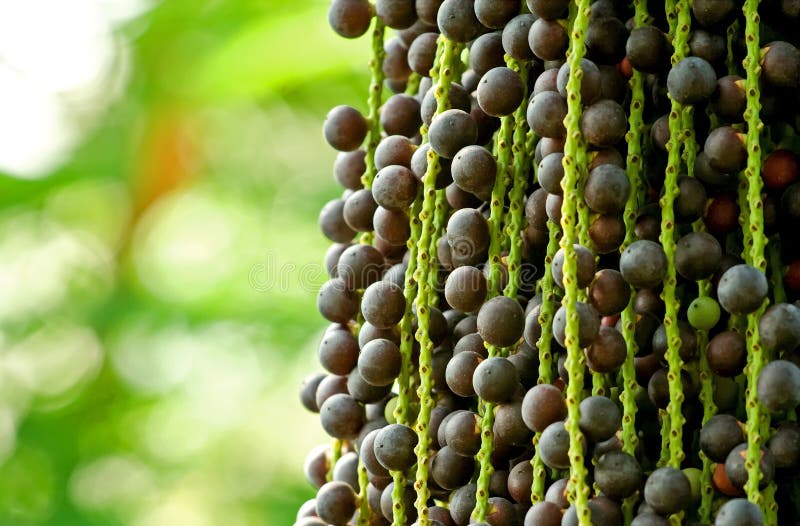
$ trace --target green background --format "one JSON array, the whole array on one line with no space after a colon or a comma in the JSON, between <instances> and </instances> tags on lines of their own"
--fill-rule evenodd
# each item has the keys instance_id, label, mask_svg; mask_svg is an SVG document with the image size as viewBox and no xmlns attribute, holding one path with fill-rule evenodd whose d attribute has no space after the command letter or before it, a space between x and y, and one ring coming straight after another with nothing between
<instances>
[{"instance_id":1,"label":"green background","mask_svg":"<svg viewBox=\"0 0 800 526\"><path fill-rule=\"evenodd\" d=\"M368 42L340 40L327 26L326 1L232 0L214 1L170 0L152 4L117 28L115 36L126 49L127 79L118 95L82 133L66 158L36 180L0 175L0 291L5 295L0 308L0 525L268 526L292 524L297 507L314 492L301 475L304 455L315 444L326 441L315 416L302 410L297 393L302 376L317 370L315 347L325 324L315 310L315 291L324 279L321 263L327 244L316 224L319 207L341 193L330 173L335 154L321 139L320 125L328 108L344 102L365 110Z\"/></svg>"}]
</instances>

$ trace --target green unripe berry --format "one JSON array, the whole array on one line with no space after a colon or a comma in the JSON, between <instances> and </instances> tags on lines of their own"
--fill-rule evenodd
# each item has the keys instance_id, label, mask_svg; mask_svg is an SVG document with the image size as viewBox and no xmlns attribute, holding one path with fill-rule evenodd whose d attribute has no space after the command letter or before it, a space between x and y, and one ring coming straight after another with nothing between
<instances>
[{"instance_id":1,"label":"green unripe berry","mask_svg":"<svg viewBox=\"0 0 800 526\"><path fill-rule=\"evenodd\" d=\"M693 328L701 330L710 330L719 322L721 313L719 303L711 297L698 297L689 305L687 313L688 320Z\"/></svg>"}]
</instances>

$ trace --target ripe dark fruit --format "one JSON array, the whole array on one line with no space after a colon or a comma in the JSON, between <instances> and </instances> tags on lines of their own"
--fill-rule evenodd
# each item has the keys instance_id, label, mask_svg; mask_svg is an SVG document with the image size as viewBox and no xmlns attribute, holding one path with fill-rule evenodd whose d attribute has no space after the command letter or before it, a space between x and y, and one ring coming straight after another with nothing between
<instances>
[{"instance_id":1,"label":"ripe dark fruit","mask_svg":"<svg viewBox=\"0 0 800 526\"><path fill-rule=\"evenodd\" d=\"M562 516L562 511L559 506L551 502L544 501L534 504L526 513L524 521L524 526L561 526Z\"/></svg>"},{"instance_id":2,"label":"ripe dark fruit","mask_svg":"<svg viewBox=\"0 0 800 526\"><path fill-rule=\"evenodd\" d=\"M740 122L743 118L743 114L746 104L746 94L744 88L744 79L735 75L730 75L719 78L717 84L717 89L712 98L712 107L717 115L729 122Z\"/></svg>"},{"instance_id":3,"label":"ripe dark fruit","mask_svg":"<svg viewBox=\"0 0 800 526\"><path fill-rule=\"evenodd\" d=\"M796 47L789 43L784 41L776 41L768 44L763 51L762 62L762 73L765 80L772 86L780 88L797 88L800 84L800 51Z\"/></svg>"},{"instance_id":4,"label":"ripe dark fruit","mask_svg":"<svg viewBox=\"0 0 800 526\"><path fill-rule=\"evenodd\" d=\"M439 8L437 16L437 23L440 31L447 38L456 42L467 42L473 39L482 31L483 27L475 14L474 7L474 0L445 0Z\"/></svg>"},{"instance_id":5,"label":"ripe dark fruit","mask_svg":"<svg viewBox=\"0 0 800 526\"><path fill-rule=\"evenodd\" d=\"M688 57L683 59L671 68L667 78L667 87L670 95L681 104L696 104L708 100L716 88L717 77L713 67L704 59L697 57Z\"/></svg>"},{"instance_id":6,"label":"ripe dark fruit","mask_svg":"<svg viewBox=\"0 0 800 526\"><path fill-rule=\"evenodd\" d=\"M320 289L317 298L317 306L319 311L324 317L330 321L340 323L346 323L355 316L359 308L358 297L356 293L347 287L345 281L341 278L334 278L325 283Z\"/></svg>"},{"instance_id":7,"label":"ripe dark fruit","mask_svg":"<svg viewBox=\"0 0 800 526\"><path fill-rule=\"evenodd\" d=\"M747 314L756 310L761 306L768 293L768 285L765 275L757 269L749 265L741 264L732 267L725 272L720 279L717 289L717 293L720 305L728 312L732 314Z\"/></svg>"},{"instance_id":8,"label":"ripe dark fruit","mask_svg":"<svg viewBox=\"0 0 800 526\"><path fill-rule=\"evenodd\" d=\"M503 29L509 21L519 13L519 2L512 0L475 0L474 7L475 13L480 23L487 27L495 29Z\"/></svg>"},{"instance_id":9,"label":"ripe dark fruit","mask_svg":"<svg viewBox=\"0 0 800 526\"><path fill-rule=\"evenodd\" d=\"M425 143L417 148L411 158L410 167L416 178L421 182L427 173L428 167L427 155L430 148L430 143ZM440 169L435 182L436 189L440 189L445 188L452 183L451 168L451 164L449 160L440 157L439 161Z\"/></svg>"},{"instance_id":10,"label":"ripe dark fruit","mask_svg":"<svg viewBox=\"0 0 800 526\"><path fill-rule=\"evenodd\" d=\"M621 425L622 415L620 410L612 400L606 397L600 396L590 396L580 402L580 415L579 426L587 440L591 442L601 442L611 437Z\"/></svg>"},{"instance_id":11,"label":"ripe dark fruit","mask_svg":"<svg viewBox=\"0 0 800 526\"><path fill-rule=\"evenodd\" d=\"M592 344L596 338L598 334L600 326L600 318L595 309L586 303L577 302L577 311L579 318L578 343L581 348L586 347ZM553 322L553 330L556 341L565 348L566 326L567 319L566 310L563 306L558 309L555 315Z\"/></svg>"},{"instance_id":12,"label":"ripe dark fruit","mask_svg":"<svg viewBox=\"0 0 800 526\"><path fill-rule=\"evenodd\" d=\"M584 193L587 204L592 211L603 214L613 214L621 212L624 208L630 192L630 182L624 169L611 164L602 164L591 170L585 184Z\"/></svg>"},{"instance_id":13,"label":"ripe dark fruit","mask_svg":"<svg viewBox=\"0 0 800 526\"><path fill-rule=\"evenodd\" d=\"M616 500L622 499L631 495L640 488L643 474L638 461L631 455L621 452L609 452L600 457L595 468L595 481L604 495Z\"/></svg>"},{"instance_id":14,"label":"ripe dark fruit","mask_svg":"<svg viewBox=\"0 0 800 526\"><path fill-rule=\"evenodd\" d=\"M480 355L471 351L465 351L454 355L447 365L445 375L447 384L451 391L455 394L462 397L468 397L476 395L473 385L473 376L476 368L483 359Z\"/></svg>"},{"instance_id":15,"label":"ripe dark fruit","mask_svg":"<svg viewBox=\"0 0 800 526\"><path fill-rule=\"evenodd\" d=\"M339 35L345 38L356 38L361 36L366 33L369 27L373 13L372 5L366 0L333 0L328 11L328 21L332 29Z\"/></svg>"},{"instance_id":16,"label":"ripe dark fruit","mask_svg":"<svg viewBox=\"0 0 800 526\"><path fill-rule=\"evenodd\" d=\"M692 232L681 238L677 243L675 255L675 264L677 272L682 276L690 280L699 280L709 278L719 269L722 258L722 249L717 239L705 232Z\"/></svg>"},{"instance_id":17,"label":"ripe dark fruit","mask_svg":"<svg viewBox=\"0 0 800 526\"><path fill-rule=\"evenodd\" d=\"M452 490L460 487L469 482L471 476L474 470L474 459L471 457L462 456L455 453L450 446L445 446L434 455L431 461L431 476L434 482L444 489Z\"/></svg>"},{"instance_id":18,"label":"ripe dark fruit","mask_svg":"<svg viewBox=\"0 0 800 526\"><path fill-rule=\"evenodd\" d=\"M363 408L356 399L349 395L343 394L334 394L323 403L320 408L320 416L322 426L326 433L335 438L342 439L352 439L357 436L364 422L364 412Z\"/></svg>"},{"instance_id":19,"label":"ripe dark fruit","mask_svg":"<svg viewBox=\"0 0 800 526\"><path fill-rule=\"evenodd\" d=\"M525 93L525 87L519 74L510 68L504 67L496 67L484 74L478 86L477 93L477 100L482 110L489 115L498 117L509 115L514 112L523 100Z\"/></svg>"},{"instance_id":20,"label":"ripe dark fruit","mask_svg":"<svg viewBox=\"0 0 800 526\"><path fill-rule=\"evenodd\" d=\"M766 350L773 352L789 352L800 346L800 308L794 305L785 303L781 303L770 306L764 313L759 321L759 333L762 344Z\"/></svg>"},{"instance_id":21,"label":"ripe dark fruit","mask_svg":"<svg viewBox=\"0 0 800 526\"><path fill-rule=\"evenodd\" d=\"M610 316L622 312L629 302L630 296L630 287L625 281L621 273L613 269L604 269L597 272L589 286L588 297L591 304L601 316Z\"/></svg>"},{"instance_id":22,"label":"ripe dark fruit","mask_svg":"<svg viewBox=\"0 0 800 526\"><path fill-rule=\"evenodd\" d=\"M542 432L539 443L539 450L540 456L545 465L553 469L565 469L569 468L570 464L568 453L570 438L563 422L559 421L550 425Z\"/></svg>"},{"instance_id":23,"label":"ripe dark fruit","mask_svg":"<svg viewBox=\"0 0 800 526\"><path fill-rule=\"evenodd\" d=\"M561 180L563 179L564 173L562 162L564 155L560 152L554 152L544 157L539 164L537 174L539 183L548 193L556 195L562 195Z\"/></svg>"},{"instance_id":24,"label":"ripe dark fruit","mask_svg":"<svg viewBox=\"0 0 800 526\"><path fill-rule=\"evenodd\" d=\"M593 372L604 373L612 373L619 369L624 362L627 356L627 349L625 341L621 333L616 328L601 326L596 339L586 350L587 365Z\"/></svg>"},{"instance_id":25,"label":"ripe dark fruit","mask_svg":"<svg viewBox=\"0 0 800 526\"><path fill-rule=\"evenodd\" d=\"M748 478L748 474L745 465L746 452L748 447L746 443L742 443L731 450L725 461L725 472L732 485L739 489L743 488ZM771 453L768 449L762 447L759 462L759 469L762 475L759 484L759 488L764 488L770 483L774 475L775 469L775 464L774 459Z\"/></svg>"},{"instance_id":26,"label":"ripe dark fruit","mask_svg":"<svg viewBox=\"0 0 800 526\"><path fill-rule=\"evenodd\" d=\"M394 29L404 29L410 27L417 19L416 9L413 1L409 0L377 0L375 5L377 17L386 25Z\"/></svg>"},{"instance_id":27,"label":"ripe dark fruit","mask_svg":"<svg viewBox=\"0 0 800 526\"><path fill-rule=\"evenodd\" d=\"M341 243L347 243L352 240L356 233L346 222L344 216L344 201L340 199L334 199L325 204L320 212L319 219L319 226L326 238L334 242Z\"/></svg>"},{"instance_id":28,"label":"ripe dark fruit","mask_svg":"<svg viewBox=\"0 0 800 526\"><path fill-rule=\"evenodd\" d=\"M575 244L574 249L577 255L577 288L585 288L591 283L595 275L595 264L594 257L588 249L580 245ZM554 256L552 264L552 272L555 283L562 288L564 288L563 277L563 268L565 257L565 253L563 249L559 249Z\"/></svg>"},{"instance_id":29,"label":"ripe dark fruit","mask_svg":"<svg viewBox=\"0 0 800 526\"><path fill-rule=\"evenodd\" d=\"M316 403L316 392L319 385L326 376L326 375L318 373L317 374L311 375L305 378L302 383L300 391L300 399L302 404L308 411L316 413L320 410Z\"/></svg>"},{"instance_id":30,"label":"ripe dark fruit","mask_svg":"<svg viewBox=\"0 0 800 526\"><path fill-rule=\"evenodd\" d=\"M318 357L322 366L330 373L343 376L348 374L355 366L357 362L359 351L358 342L349 330L335 330L327 332L320 344L318 352Z\"/></svg>"},{"instance_id":31,"label":"ripe dark fruit","mask_svg":"<svg viewBox=\"0 0 800 526\"><path fill-rule=\"evenodd\" d=\"M380 170L376 175L373 182L372 191L373 198L378 205L390 210L404 210L410 206L417 194L417 180L412 171L408 168L398 165L390 165Z\"/></svg>"},{"instance_id":32,"label":"ripe dark fruit","mask_svg":"<svg viewBox=\"0 0 800 526\"><path fill-rule=\"evenodd\" d=\"M800 162L797 155L789 150L779 149L773 151L765 158L762 169L762 176L766 187L773 190L782 190L797 181L800 176Z\"/></svg>"},{"instance_id":33,"label":"ripe dark fruit","mask_svg":"<svg viewBox=\"0 0 800 526\"><path fill-rule=\"evenodd\" d=\"M800 368L793 363L786 360L776 360L766 365L761 371L758 378L757 387L758 400L765 408L774 413L782 413L793 409L800 405Z\"/></svg>"},{"instance_id":34,"label":"ripe dark fruit","mask_svg":"<svg viewBox=\"0 0 800 526\"><path fill-rule=\"evenodd\" d=\"M585 110L581 118L581 130L589 144L599 148L605 148L613 146L623 139L627 130L627 120L625 111L619 103L607 99L594 103Z\"/></svg>"},{"instance_id":35,"label":"ripe dark fruit","mask_svg":"<svg viewBox=\"0 0 800 526\"><path fill-rule=\"evenodd\" d=\"M418 515L414 506L415 498L414 484L409 481L403 489L401 498L406 512L407 520L412 523ZM393 505L394 481L387 484L383 490L380 499L380 512L387 521L391 521L393 516Z\"/></svg>"},{"instance_id":36,"label":"ripe dark fruit","mask_svg":"<svg viewBox=\"0 0 800 526\"><path fill-rule=\"evenodd\" d=\"M361 188L353 192L346 200L342 211L343 218L345 222L351 229L361 232L367 232L373 230L373 219L374 213L378 206L374 199L371 190Z\"/></svg>"},{"instance_id":37,"label":"ripe dark fruit","mask_svg":"<svg viewBox=\"0 0 800 526\"><path fill-rule=\"evenodd\" d=\"M475 267L467 266L463 266L453 270L447 279L445 287L445 296L449 304L455 308L465 312L472 312L478 310L483 303L487 292L487 284L486 279L482 272Z\"/></svg>"},{"instance_id":38,"label":"ripe dark fruit","mask_svg":"<svg viewBox=\"0 0 800 526\"><path fill-rule=\"evenodd\" d=\"M644 512L646 513L641 513L635 517L631 523L631 526L669 526L669 520L661 516L651 512Z\"/></svg>"},{"instance_id":39,"label":"ripe dark fruit","mask_svg":"<svg viewBox=\"0 0 800 526\"><path fill-rule=\"evenodd\" d=\"M376 327L382 329L387 329L393 326L399 322L403 315L405 310L405 298L401 287L393 283L385 281L379 281L369 286L364 293L361 304L361 310L366 320Z\"/></svg>"},{"instance_id":40,"label":"ripe dark fruit","mask_svg":"<svg viewBox=\"0 0 800 526\"><path fill-rule=\"evenodd\" d=\"M437 154L451 160L461 148L475 143L478 135L477 125L468 112L457 109L449 109L434 117L429 130L430 145Z\"/></svg>"},{"instance_id":41,"label":"ripe dark fruit","mask_svg":"<svg viewBox=\"0 0 800 526\"><path fill-rule=\"evenodd\" d=\"M478 364L473 374L473 387L477 395L483 400L494 403L501 403L509 400L518 388L519 378L516 368L508 359L501 357L491 357Z\"/></svg>"},{"instance_id":42,"label":"ripe dark fruit","mask_svg":"<svg viewBox=\"0 0 800 526\"><path fill-rule=\"evenodd\" d=\"M593 250L599 254L606 254L617 251L624 241L626 233L625 223L621 215L613 214L600 214L592 217L588 232Z\"/></svg>"},{"instance_id":43,"label":"ripe dark fruit","mask_svg":"<svg viewBox=\"0 0 800 526\"><path fill-rule=\"evenodd\" d=\"M450 86L449 98L451 109L459 109L465 112L469 112L471 107L471 98L469 94L463 87L458 84L453 82ZM430 125L437 109L437 102L435 96L435 91L433 87L425 92L420 109L421 116L424 123Z\"/></svg>"},{"instance_id":44,"label":"ripe dark fruit","mask_svg":"<svg viewBox=\"0 0 800 526\"><path fill-rule=\"evenodd\" d=\"M326 117L323 127L323 133L326 140L331 146L340 151L347 151L356 150L365 139L367 131L367 121L358 110L349 106L341 105L333 108Z\"/></svg>"},{"instance_id":45,"label":"ripe dark fruit","mask_svg":"<svg viewBox=\"0 0 800 526\"><path fill-rule=\"evenodd\" d=\"M481 443L480 418L477 414L470 411L462 411L454 414L447 422L445 428L446 445L450 447L456 454L469 457L474 456L479 451Z\"/></svg>"},{"instance_id":46,"label":"ripe dark fruit","mask_svg":"<svg viewBox=\"0 0 800 526\"><path fill-rule=\"evenodd\" d=\"M529 60L535 57L529 45L529 35L530 29L536 19L534 15L527 13L518 15L509 21L507 25L503 28L501 40L505 53L518 60Z\"/></svg>"},{"instance_id":47,"label":"ripe dark fruit","mask_svg":"<svg viewBox=\"0 0 800 526\"><path fill-rule=\"evenodd\" d=\"M534 96L531 100L527 110L527 122L537 135L557 139L563 138L567 132L563 122L567 112L567 105L565 100L557 92L545 91Z\"/></svg>"},{"instance_id":48,"label":"ripe dark fruit","mask_svg":"<svg viewBox=\"0 0 800 526\"><path fill-rule=\"evenodd\" d=\"M721 63L726 55L727 49L727 45L725 36L717 33L713 33L702 29L693 30L689 43L691 55L701 58L714 65Z\"/></svg>"},{"instance_id":49,"label":"ripe dark fruit","mask_svg":"<svg viewBox=\"0 0 800 526\"><path fill-rule=\"evenodd\" d=\"M401 87L407 80L412 72L409 66L407 59L408 49L407 45L399 36L387 39L384 45L384 50L386 54L382 66L382 70L389 82L393 82L398 83ZM401 89L393 91L403 91Z\"/></svg>"},{"instance_id":50,"label":"ripe dark fruit","mask_svg":"<svg viewBox=\"0 0 800 526\"><path fill-rule=\"evenodd\" d=\"M563 25L558 22L539 18L533 24L530 29L528 40L530 48L537 57L542 60L555 60L559 58L563 55L567 48L569 40L567 32Z\"/></svg>"},{"instance_id":51,"label":"ripe dark fruit","mask_svg":"<svg viewBox=\"0 0 800 526\"><path fill-rule=\"evenodd\" d=\"M567 417L567 406L563 395L557 387L547 384L540 384L533 387L528 391L523 399L521 410L522 417L525 424L529 429L535 432L541 432L551 424L555 422L561 421Z\"/></svg>"},{"instance_id":52,"label":"ripe dark fruit","mask_svg":"<svg viewBox=\"0 0 800 526\"><path fill-rule=\"evenodd\" d=\"M378 386L384 386L391 385L399 374L402 362L400 352L396 344L386 339L375 339L364 345L358 358L358 373L364 380L371 385Z\"/></svg>"},{"instance_id":53,"label":"ripe dark fruit","mask_svg":"<svg viewBox=\"0 0 800 526\"><path fill-rule=\"evenodd\" d=\"M401 94L395 94L390 97L381 109L380 121L383 129L390 135L399 135L407 137L413 137L419 132L419 128L422 122L420 114L420 103L416 98L409 95Z\"/></svg>"},{"instance_id":54,"label":"ripe dark fruit","mask_svg":"<svg viewBox=\"0 0 800 526\"><path fill-rule=\"evenodd\" d=\"M350 289L361 289L365 288L381 279L385 264L383 256L377 249L369 245L359 244L350 247L345 250L340 257L337 266L337 275Z\"/></svg>"},{"instance_id":55,"label":"ripe dark fruit","mask_svg":"<svg viewBox=\"0 0 800 526\"><path fill-rule=\"evenodd\" d=\"M319 516L324 522L336 526L344 526L349 522L356 510L357 502L357 495L350 486L344 482L333 481L327 483L318 490L316 498L316 509Z\"/></svg>"},{"instance_id":56,"label":"ripe dark fruit","mask_svg":"<svg viewBox=\"0 0 800 526\"><path fill-rule=\"evenodd\" d=\"M537 16L549 20L554 20L560 18L565 14L569 4L568 0L527 0L528 9Z\"/></svg>"},{"instance_id":57,"label":"ripe dark fruit","mask_svg":"<svg viewBox=\"0 0 800 526\"><path fill-rule=\"evenodd\" d=\"M524 327L524 311L517 301L504 296L497 296L483 304L478 314L478 331L483 339L490 344L505 347L511 346L521 338Z\"/></svg>"},{"instance_id":58,"label":"ripe dark fruit","mask_svg":"<svg viewBox=\"0 0 800 526\"><path fill-rule=\"evenodd\" d=\"M733 0L696 0L692 6L692 12L697 20L702 26L711 27L724 22L733 16L736 5Z\"/></svg>"},{"instance_id":59,"label":"ripe dark fruit","mask_svg":"<svg viewBox=\"0 0 800 526\"><path fill-rule=\"evenodd\" d=\"M653 26L645 26L635 29L631 32L627 40L626 47L626 55L632 67L647 73L656 73L669 62L669 57L671 54L671 47L666 37L661 30Z\"/></svg>"},{"instance_id":60,"label":"ripe dark fruit","mask_svg":"<svg viewBox=\"0 0 800 526\"><path fill-rule=\"evenodd\" d=\"M416 37L409 47L408 54L408 59L409 65L412 70L420 75L426 76L430 74L430 70L433 68L436 49L436 42L438 37L438 33L432 32L427 32Z\"/></svg>"},{"instance_id":61,"label":"ripe dark fruit","mask_svg":"<svg viewBox=\"0 0 800 526\"><path fill-rule=\"evenodd\" d=\"M763 515L759 507L743 498L736 498L730 500L721 506L717 513L715 520L715 526L764 526L764 520Z\"/></svg>"},{"instance_id":62,"label":"ripe dark fruit","mask_svg":"<svg viewBox=\"0 0 800 526\"><path fill-rule=\"evenodd\" d=\"M710 166L719 171L725 173L736 172L743 168L747 157L747 152L745 146L745 138L743 134L730 127L719 127L712 131L708 136L705 142L704 151L708 159Z\"/></svg>"},{"instance_id":63,"label":"ripe dark fruit","mask_svg":"<svg viewBox=\"0 0 800 526\"><path fill-rule=\"evenodd\" d=\"M732 0L693 0L667 14L657 2L648 2L649 16L618 0L587 0L586 26L572 28L577 11L565 0L337 0L329 2L332 27L349 38L364 33L375 19L373 64L386 77L374 80L366 106L333 108L322 131L337 150L333 176L345 191L321 209L319 227L333 243L324 256L328 280L318 295L319 312L330 321L318 350L323 373L307 378L299 392L302 405L318 415L327 434L341 441L342 453L334 465L330 444L312 452L305 473L312 485L322 488L332 467L334 480L358 492L358 464L367 469L365 504L348 492L346 513L316 511L325 494L304 504L296 524L387 524L404 503L409 524L416 524L414 500L423 492L410 481L394 492L393 475L411 476L415 464L428 473L429 522L436 526L576 526L587 519L596 526L662 526L677 519L731 524L796 523L789 484L800 463L800 428L795 421L800 399L800 283L800 159L796 134L800 59L794 27L800 16L800 0L740 4ZM767 501L763 517L744 499L746 448L762 447L757 470L773 491L778 511ZM772 422L754 442L750 432L753 403ZM585 480L576 481L570 442L584 456ZM675 329L679 371L668 354L667 326ZM588 496L588 517L579 517L571 490ZM700 459L714 464L712 484L702 488ZM425 455L416 451L419 429L431 440ZM426 317L430 348L415 341ZM629 453L624 440L633 431L640 446ZM541 482L534 452L548 469ZM686 420L667 418L666 409L679 411ZM381 27L400 29L381 39ZM712 400L716 417L704 417ZM672 196L672 211L660 209Z\"/></svg>"},{"instance_id":64,"label":"ripe dark fruit","mask_svg":"<svg viewBox=\"0 0 800 526\"><path fill-rule=\"evenodd\" d=\"M719 414L710 418L703 426L700 431L699 445L701 449L711 461L718 463L723 463L732 449L741 443L745 440L742 424L733 416L725 414Z\"/></svg>"},{"instance_id":65,"label":"ripe dark fruit","mask_svg":"<svg viewBox=\"0 0 800 526\"><path fill-rule=\"evenodd\" d=\"M591 104L600 97L602 90L602 78L598 66L593 62L587 59L581 59L581 68L583 75L581 82L581 99L583 104ZM558 70L556 82L557 90L562 97L567 98L567 86L570 76L570 68L568 63L564 63Z\"/></svg>"},{"instance_id":66,"label":"ripe dark fruit","mask_svg":"<svg viewBox=\"0 0 800 526\"><path fill-rule=\"evenodd\" d=\"M706 191L702 183L694 178L683 176L678 179L678 185L679 193L674 203L674 210L677 220L682 223L691 223L702 217L704 213L707 199Z\"/></svg>"},{"instance_id":67,"label":"ripe dark fruit","mask_svg":"<svg viewBox=\"0 0 800 526\"><path fill-rule=\"evenodd\" d=\"M479 77L476 81L476 83L489 71L494 68L505 66L504 55L504 51L502 45L502 33L499 31L494 31L480 36L473 41L470 47L469 64L472 71ZM467 90L470 92L474 91L478 88L477 84L472 90Z\"/></svg>"},{"instance_id":68,"label":"ripe dark fruit","mask_svg":"<svg viewBox=\"0 0 800 526\"><path fill-rule=\"evenodd\" d=\"M734 377L741 373L746 361L746 342L743 336L734 331L723 331L712 338L709 342L707 350L707 357L710 369L716 374L725 377Z\"/></svg>"},{"instance_id":69,"label":"ripe dark fruit","mask_svg":"<svg viewBox=\"0 0 800 526\"><path fill-rule=\"evenodd\" d=\"M631 285L638 288L653 288L662 282L667 270L667 260L662 247L656 242L645 240L640 240L633 243L621 254L619 266L623 278Z\"/></svg>"},{"instance_id":70,"label":"ripe dark fruit","mask_svg":"<svg viewBox=\"0 0 800 526\"><path fill-rule=\"evenodd\" d=\"M416 461L414 450L418 440L415 432L409 427L398 424L390 424L379 431L374 440L373 446L376 458L385 468L391 471L405 470L411 467Z\"/></svg>"},{"instance_id":71,"label":"ripe dark fruit","mask_svg":"<svg viewBox=\"0 0 800 526\"><path fill-rule=\"evenodd\" d=\"M729 194L722 194L711 200L707 208L704 221L707 228L710 233L717 236L723 236L731 232L738 227L739 207L733 197Z\"/></svg>"},{"instance_id":72,"label":"ripe dark fruit","mask_svg":"<svg viewBox=\"0 0 800 526\"><path fill-rule=\"evenodd\" d=\"M688 479L682 471L669 467L664 467L656 470L648 477L644 489L645 502L656 512L663 515L668 515L685 509L691 501L691 487Z\"/></svg>"},{"instance_id":73,"label":"ripe dark fruit","mask_svg":"<svg viewBox=\"0 0 800 526\"><path fill-rule=\"evenodd\" d=\"M362 188L361 177L364 173L366 169L365 158L366 153L363 149L359 149L349 152L339 152L334 163L333 170L334 176L337 182L347 189L356 190Z\"/></svg>"},{"instance_id":74,"label":"ripe dark fruit","mask_svg":"<svg viewBox=\"0 0 800 526\"><path fill-rule=\"evenodd\" d=\"M776 469L793 469L800 465L800 428L796 422L787 421L780 424L769 441L768 448L775 460Z\"/></svg>"},{"instance_id":75,"label":"ripe dark fruit","mask_svg":"<svg viewBox=\"0 0 800 526\"><path fill-rule=\"evenodd\" d=\"M480 212L474 209L464 208L453 213L448 222L446 229L447 241L451 249L454 266L479 264L489 246L489 229L487 221Z\"/></svg>"}]
</instances>

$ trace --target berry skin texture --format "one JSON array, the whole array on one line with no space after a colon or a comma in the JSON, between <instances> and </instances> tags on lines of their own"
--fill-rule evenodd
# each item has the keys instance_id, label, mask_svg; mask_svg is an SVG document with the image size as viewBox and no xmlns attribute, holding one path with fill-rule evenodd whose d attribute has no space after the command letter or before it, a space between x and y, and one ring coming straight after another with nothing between
<instances>
[{"instance_id":1,"label":"berry skin texture","mask_svg":"<svg viewBox=\"0 0 800 526\"><path fill-rule=\"evenodd\" d=\"M336 481L332 481L327 483L321 487L317 493L316 502L316 507L319 517L329 524L336 526L344 526L350 519L356 511L357 500L357 496L348 483Z\"/></svg>"},{"instance_id":2,"label":"berry skin texture","mask_svg":"<svg viewBox=\"0 0 800 526\"><path fill-rule=\"evenodd\" d=\"M797 155L790 150L778 149L770 153L764 161L762 172L762 176L766 187L772 190L782 190L797 181L800 176L800 162Z\"/></svg>"},{"instance_id":3,"label":"berry skin texture","mask_svg":"<svg viewBox=\"0 0 800 526\"><path fill-rule=\"evenodd\" d=\"M478 102L482 110L489 115L497 117L508 115L514 112L523 100L525 92L525 87L519 74L507 67L496 67L484 74L478 86L477 93Z\"/></svg>"},{"instance_id":4,"label":"berry skin texture","mask_svg":"<svg viewBox=\"0 0 800 526\"><path fill-rule=\"evenodd\" d=\"M328 114L323 125L323 133L326 140L332 147L340 151L349 151L356 150L365 139L367 132L367 121L359 111L349 106L342 105L334 107Z\"/></svg>"},{"instance_id":5,"label":"berry skin texture","mask_svg":"<svg viewBox=\"0 0 800 526\"><path fill-rule=\"evenodd\" d=\"M691 503L691 488L689 480L684 473L677 469L669 467L664 467L656 470L649 476L644 488L644 497L646 502L653 510L662 515L668 515L683 510Z\"/></svg>"},{"instance_id":6,"label":"berry skin texture","mask_svg":"<svg viewBox=\"0 0 800 526\"><path fill-rule=\"evenodd\" d=\"M742 315L751 313L759 308L768 294L768 283L765 275L760 271L750 265L740 264L732 267L723 274L717 288L717 293L720 305L729 313Z\"/></svg>"},{"instance_id":7,"label":"berry skin texture","mask_svg":"<svg viewBox=\"0 0 800 526\"><path fill-rule=\"evenodd\" d=\"M761 510L754 504L743 498L736 498L727 502L721 507L717 513L714 526L764 526L764 519Z\"/></svg>"},{"instance_id":8,"label":"berry skin texture","mask_svg":"<svg viewBox=\"0 0 800 526\"><path fill-rule=\"evenodd\" d=\"M345 38L357 38L365 34L369 28L373 14L373 9L371 4L366 0L333 0L329 8L328 15L328 20L331 27L337 34Z\"/></svg>"},{"instance_id":9,"label":"berry skin texture","mask_svg":"<svg viewBox=\"0 0 800 526\"><path fill-rule=\"evenodd\" d=\"M652 288L660 284L666 274L667 268L667 260L663 248L656 242L644 240L633 242L622 254L619 267L623 277L630 285L639 288Z\"/></svg>"},{"instance_id":10,"label":"berry skin texture","mask_svg":"<svg viewBox=\"0 0 800 526\"><path fill-rule=\"evenodd\" d=\"M793 363L785 360L776 360L766 365L760 373L757 384L757 394L759 402L772 413L782 413L793 409L800 405L800 368Z\"/></svg>"},{"instance_id":11,"label":"berry skin texture","mask_svg":"<svg viewBox=\"0 0 800 526\"><path fill-rule=\"evenodd\" d=\"M706 60L696 57L689 57L683 59L674 66L670 71L667 78L667 87L670 95L681 104L696 104L707 100L714 92L716 88L717 78L713 68Z\"/></svg>"},{"instance_id":12,"label":"berry skin texture","mask_svg":"<svg viewBox=\"0 0 800 526\"><path fill-rule=\"evenodd\" d=\"M477 125L469 113L456 109L449 109L434 117L430 127L429 136L431 146L437 154L447 159L452 159L461 148L475 143L478 136L478 130Z\"/></svg>"}]
</instances>

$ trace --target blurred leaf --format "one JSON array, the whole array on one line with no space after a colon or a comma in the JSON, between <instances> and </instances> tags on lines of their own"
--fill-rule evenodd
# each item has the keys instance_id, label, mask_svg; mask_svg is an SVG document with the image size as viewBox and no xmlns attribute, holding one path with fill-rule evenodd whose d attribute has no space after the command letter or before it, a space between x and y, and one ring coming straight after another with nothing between
<instances>
[{"instance_id":1,"label":"blurred leaf","mask_svg":"<svg viewBox=\"0 0 800 526\"><path fill-rule=\"evenodd\" d=\"M317 9L308 9L278 17L268 16L254 22L243 28L231 41L202 60L191 83L191 92L203 99L251 98L271 94L284 87L303 83L320 76L334 73L347 69L364 68L369 58L364 40L350 41L336 37ZM326 86L318 85L319 92L324 92Z\"/></svg>"}]
</instances>

